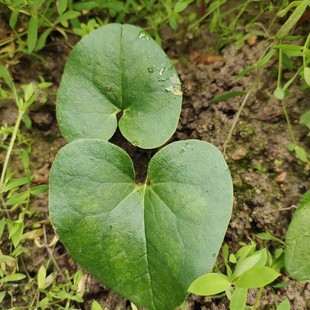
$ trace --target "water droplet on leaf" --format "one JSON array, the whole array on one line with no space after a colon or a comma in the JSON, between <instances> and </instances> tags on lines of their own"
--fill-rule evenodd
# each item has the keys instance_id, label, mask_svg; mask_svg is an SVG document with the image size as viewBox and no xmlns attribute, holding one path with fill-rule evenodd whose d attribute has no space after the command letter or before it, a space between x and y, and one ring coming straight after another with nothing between
<instances>
[{"instance_id":1,"label":"water droplet on leaf","mask_svg":"<svg viewBox=\"0 0 310 310\"><path fill-rule=\"evenodd\" d=\"M144 38L148 40L150 39L148 35L143 31L140 31L138 37L140 39Z\"/></svg>"},{"instance_id":2,"label":"water droplet on leaf","mask_svg":"<svg viewBox=\"0 0 310 310\"><path fill-rule=\"evenodd\" d=\"M182 96L183 93L182 93L181 89L179 89L173 86L168 86L170 87L166 87L165 89L168 93L169 92L174 95L178 96Z\"/></svg>"}]
</instances>

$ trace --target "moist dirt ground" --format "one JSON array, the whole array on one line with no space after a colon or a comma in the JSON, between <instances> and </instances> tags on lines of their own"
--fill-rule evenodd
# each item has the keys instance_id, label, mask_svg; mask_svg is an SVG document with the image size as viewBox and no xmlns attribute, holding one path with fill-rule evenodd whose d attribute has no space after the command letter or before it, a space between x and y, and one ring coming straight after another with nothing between
<instances>
[{"instance_id":1,"label":"moist dirt ground","mask_svg":"<svg viewBox=\"0 0 310 310\"><path fill-rule=\"evenodd\" d=\"M234 120L241 106L244 97L236 97L217 103L210 103L213 97L232 90L250 92L232 135L227 144L225 156L232 174L235 194L233 214L225 239L233 253L239 248L239 242L247 243L254 238L256 233L268 231L283 240L300 196L309 188L310 167L298 160L286 147L291 141L288 127L281 104L272 94L275 88L277 68L272 60L261 76L253 72L240 79L237 76L240 71L258 60L266 46L265 42L259 40L254 44L244 44L238 51L233 44L227 46L215 56L210 54L213 42L207 29L202 29L192 40L186 37L165 41L163 47L174 63L182 83L183 95L182 111L177 131L169 142L177 140L196 139L207 141L212 143L222 150ZM77 39L72 37L66 42L60 37L54 34L41 54L42 59L26 57L20 58L19 63L10 67L17 86L34 81L38 81L40 76L54 84L49 91L48 101L44 105L36 104L29 114L34 124L31 130L22 127L22 132L32 140L31 168L35 176L34 184L47 184L51 165L57 152L66 142L60 133L55 116L55 105L57 89L66 60ZM285 298L290 299L291 309L297 310L310 309L310 284L296 282L283 275L280 280L292 284L283 288L265 288L262 295L261 309L275 309L276 305ZM310 145L307 128L299 124L299 116L309 108L309 90L302 90L298 82L291 90L289 97L285 101L297 141L304 149L309 149ZM126 309L130 303L100 283L90 274L86 282L86 292L84 296L85 304L76 304L76 309L90 309L93 299L108 309ZM124 140L119 132L111 140L126 150L132 158L137 172L137 181L143 181L147 165L156 150L144 150L134 147ZM45 248L40 248L31 241L25 243L24 266L20 267L22 272L26 268L29 274L35 276L39 268L49 255ZM39 221L45 226L47 242L51 241L55 234L49 221L47 193L36 199L31 204L32 217L28 225ZM225 297L214 299L204 297L188 296L188 309L228 309L228 301ZM74 272L78 267L69 256L59 241L53 254L60 269L67 269ZM13 125L18 114L13 101L0 102L0 119L2 124ZM250 305L254 303L257 290L251 290L247 300ZM268 242L270 250L277 244ZM0 308L7 309L8 304ZM13 157L12 162L18 164Z\"/></svg>"}]
</instances>

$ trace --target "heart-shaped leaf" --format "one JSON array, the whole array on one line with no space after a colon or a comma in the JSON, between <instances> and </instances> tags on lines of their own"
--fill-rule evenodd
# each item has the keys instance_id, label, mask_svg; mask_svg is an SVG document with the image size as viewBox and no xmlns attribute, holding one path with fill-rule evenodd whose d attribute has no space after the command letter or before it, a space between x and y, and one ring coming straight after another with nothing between
<instances>
[{"instance_id":1,"label":"heart-shaped leaf","mask_svg":"<svg viewBox=\"0 0 310 310\"><path fill-rule=\"evenodd\" d=\"M165 143L172 135L176 129L181 109L182 93L179 79L173 65L159 45L140 28L131 25L109 24L94 31L79 42L73 50L66 65L58 93L57 104L57 119L63 135L69 141L81 138L98 138L106 140L111 138L117 127L117 114L122 111L122 115L119 121L119 127L124 137L133 144L143 148L155 148Z\"/></svg>"},{"instance_id":2,"label":"heart-shaped leaf","mask_svg":"<svg viewBox=\"0 0 310 310\"><path fill-rule=\"evenodd\" d=\"M286 245L287 245L285 253L285 267L289 275L293 278L300 281L310 281L310 232L310 190L305 193L300 202L299 208L297 209L289 226L286 237Z\"/></svg>"},{"instance_id":3,"label":"heart-shaped leaf","mask_svg":"<svg viewBox=\"0 0 310 310\"><path fill-rule=\"evenodd\" d=\"M173 309L183 301L187 294L187 290L192 281L212 268L223 239L231 214L233 197L232 182L228 168L222 155L217 148L207 142L191 140L172 143L159 151L149 162L147 180L145 184L136 184L132 161L122 149L106 141L95 139L81 139L69 143L58 154L51 169L49 202L51 219L62 241L74 259L109 286L135 303L151 309L164 310Z\"/></svg>"}]
</instances>

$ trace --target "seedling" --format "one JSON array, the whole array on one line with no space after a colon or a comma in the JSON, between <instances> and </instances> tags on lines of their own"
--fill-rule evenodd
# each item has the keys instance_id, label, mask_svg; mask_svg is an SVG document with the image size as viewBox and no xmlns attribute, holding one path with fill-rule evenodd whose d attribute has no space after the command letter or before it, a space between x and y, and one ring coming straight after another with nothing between
<instances>
[{"instance_id":1,"label":"seedling","mask_svg":"<svg viewBox=\"0 0 310 310\"><path fill-rule=\"evenodd\" d=\"M209 273L200 277L193 282L189 288L189 292L199 295L206 296L210 296L225 292L230 301L230 310L237 310L246 309L246 302L248 290L252 288L259 288L259 292L255 303L252 309L258 309L261 294L264 287L273 282L276 278L280 276L279 270L283 267L283 248L279 247L272 256L266 247L259 250L256 249L257 245L253 240L250 244L244 245L240 248L236 254L229 253L227 244L224 245L221 252L227 274L219 273ZM262 235L263 239L274 240L278 239L267 233Z\"/></svg>"},{"instance_id":2,"label":"seedling","mask_svg":"<svg viewBox=\"0 0 310 310\"><path fill-rule=\"evenodd\" d=\"M39 236L41 229L36 229L29 231L29 224L26 233L24 231L28 224L25 220L30 213L29 209L31 196L36 196L47 190L47 185L32 186L33 175L31 173L29 166L29 155L31 147L29 140L20 131L20 126L23 121L27 128L31 128L31 121L27 113L32 104L41 97L44 99L42 95L42 90L52 85L43 81L40 83L31 83L22 86L23 90L22 95L17 91L10 75L4 66L0 65L0 76L4 81L6 85L6 89L5 93L8 98L13 97L18 109L18 115L14 126L12 127L4 124L0 129L0 133L1 139L0 148L5 149L6 153L2 168L0 179L0 197L1 201L0 216L0 242L1 246L0 255L0 304L6 308L9 297L13 301L13 294L12 287L18 288L21 282L30 274L18 271L24 250L22 243L24 239L33 239ZM12 154L17 154L21 161L23 168L25 174L21 177L15 177L16 169L10 172L9 165ZM18 216L11 216L14 210L19 210Z\"/></svg>"},{"instance_id":3,"label":"seedling","mask_svg":"<svg viewBox=\"0 0 310 310\"><path fill-rule=\"evenodd\" d=\"M124 136L134 144L146 148L162 145L170 137L176 128L181 106L180 82L170 61L160 48L145 32L134 26L113 24L100 28L81 41L71 54L63 76L58 96L58 120L63 133L68 140L74 140L60 150L51 168L49 204L51 220L64 244L73 258L106 284L135 303L151 310L172 310L182 303L187 294L187 288L193 280L213 267L231 215L233 193L231 177L224 159L219 150L207 142L192 140L175 142L161 149L150 161L146 181L142 184L136 184L132 160L122 149L104 140L109 139L116 129L116 113L122 110L119 126Z\"/></svg>"}]
</instances>

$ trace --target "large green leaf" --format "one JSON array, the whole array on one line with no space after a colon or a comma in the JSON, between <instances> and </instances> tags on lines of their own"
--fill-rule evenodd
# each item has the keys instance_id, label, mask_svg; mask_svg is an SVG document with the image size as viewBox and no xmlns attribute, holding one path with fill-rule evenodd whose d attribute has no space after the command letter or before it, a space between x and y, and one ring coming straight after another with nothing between
<instances>
[{"instance_id":1,"label":"large green leaf","mask_svg":"<svg viewBox=\"0 0 310 310\"><path fill-rule=\"evenodd\" d=\"M165 143L172 135L176 129L181 109L182 93L180 89L180 82L173 65L159 45L140 28L131 25L109 24L94 31L79 42L73 50L66 65L58 93L57 106L57 117L62 132L66 139L70 141L81 138L98 138L106 140L111 138L117 128L117 113L122 114L119 121L119 127L124 137L133 144L143 148L155 148Z\"/></svg>"},{"instance_id":2,"label":"large green leaf","mask_svg":"<svg viewBox=\"0 0 310 310\"><path fill-rule=\"evenodd\" d=\"M310 281L310 259L309 261L310 253L310 191L308 191L302 198L300 202L300 207L297 209L289 226L286 238L286 243L287 245L285 253L285 267L288 273L291 277L300 281Z\"/></svg>"},{"instance_id":3,"label":"large green leaf","mask_svg":"<svg viewBox=\"0 0 310 310\"><path fill-rule=\"evenodd\" d=\"M223 239L231 214L233 194L231 177L226 163L218 149L206 142L194 140L175 142L163 148L150 160L146 184L136 184L132 161L122 149L108 142L97 139L80 139L67 144L58 154L51 169L49 202L51 219L62 241L69 251L73 258L109 286L135 303L151 309L164 310L173 309L183 301L187 294L187 290L192 281L212 268Z\"/></svg>"}]
</instances>

